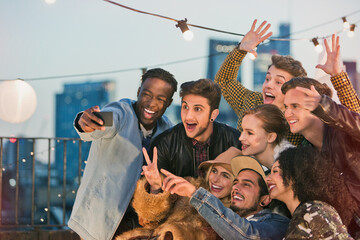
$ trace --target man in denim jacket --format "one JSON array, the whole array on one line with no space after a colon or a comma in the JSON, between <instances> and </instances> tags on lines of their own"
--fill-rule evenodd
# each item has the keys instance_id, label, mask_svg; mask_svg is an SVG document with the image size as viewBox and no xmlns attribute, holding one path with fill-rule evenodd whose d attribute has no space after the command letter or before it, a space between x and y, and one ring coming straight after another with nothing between
<instances>
[{"instance_id":1,"label":"man in denim jacket","mask_svg":"<svg viewBox=\"0 0 360 240\"><path fill-rule=\"evenodd\" d=\"M141 85L137 92L137 100L123 99L108 104L101 110L113 112L113 125L108 127L102 126L104 122L93 114L100 111L98 105L78 114L74 122L75 127L82 140L92 142L82 181L79 188L68 225L73 230L84 240L111 240L117 230L121 231L125 230L123 224L127 222L134 223L132 219L136 217L131 214L131 210L128 206L134 192L136 183L142 170L143 160L142 147L149 148L152 139L165 130L172 126L171 122L163 115L167 107L171 104L173 95L177 88L177 83L173 75L161 68L148 70L141 78Z\"/></svg>"},{"instance_id":2,"label":"man in denim jacket","mask_svg":"<svg viewBox=\"0 0 360 240\"><path fill-rule=\"evenodd\" d=\"M238 156L233 158L231 164L233 173L236 177L233 186L231 194L231 209L225 207L219 199L214 196L209 192L202 188L197 189L191 184L184 179L176 176L165 170L160 170L167 176L163 182L163 190L183 196L190 196L190 203L199 213L223 239L282 239L285 235L289 223L289 219L280 215L276 214L265 208L271 201L265 180L265 174L261 166L256 159L248 156Z\"/></svg>"}]
</instances>

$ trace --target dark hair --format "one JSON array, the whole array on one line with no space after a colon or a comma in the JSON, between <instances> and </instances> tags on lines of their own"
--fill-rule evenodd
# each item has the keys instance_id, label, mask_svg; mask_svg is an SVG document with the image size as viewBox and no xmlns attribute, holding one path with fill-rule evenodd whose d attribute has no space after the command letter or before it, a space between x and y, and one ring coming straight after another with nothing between
<instances>
[{"instance_id":1,"label":"dark hair","mask_svg":"<svg viewBox=\"0 0 360 240\"><path fill-rule=\"evenodd\" d=\"M147 71L142 75L141 80L141 86L145 81L146 79L151 78L157 78L162 80L170 84L173 90L172 95L177 91L177 82L173 75L167 71L163 69L159 68L155 68Z\"/></svg>"},{"instance_id":2,"label":"dark hair","mask_svg":"<svg viewBox=\"0 0 360 240\"><path fill-rule=\"evenodd\" d=\"M305 77L307 76L307 72L306 71L303 67L300 61L298 61L294 59L290 56L273 55L271 58L272 62L271 65L268 66L268 70L273 65L277 68L285 71L292 75L294 77Z\"/></svg>"},{"instance_id":3,"label":"dark hair","mask_svg":"<svg viewBox=\"0 0 360 240\"><path fill-rule=\"evenodd\" d=\"M323 156L314 147L300 147L298 148L289 148L281 153L278 159L282 175L284 185L287 186L291 185L294 192L294 196L298 198L300 202L304 202L316 200L326 202L331 205L337 210L345 225L349 224L356 209L358 208L355 200L350 193L340 172L333 162Z\"/></svg>"},{"instance_id":4,"label":"dark hair","mask_svg":"<svg viewBox=\"0 0 360 240\"><path fill-rule=\"evenodd\" d=\"M264 179L258 174L257 173L258 177L258 183L260 190L260 191L259 197L266 196L264 195L269 195L268 188L266 183Z\"/></svg>"},{"instance_id":5,"label":"dark hair","mask_svg":"<svg viewBox=\"0 0 360 240\"><path fill-rule=\"evenodd\" d=\"M325 83L321 83L315 79L303 77L297 77L288 81L283 84L281 89L283 94L285 94L291 89L293 89L297 87L301 87L309 89L311 89L312 84L313 85L320 95L326 95L330 97L332 97L332 91Z\"/></svg>"},{"instance_id":6,"label":"dark hair","mask_svg":"<svg viewBox=\"0 0 360 240\"><path fill-rule=\"evenodd\" d=\"M214 109L218 109L219 107L221 96L221 90L218 84L209 79L198 79L200 80L186 82L181 85L180 96L182 98L187 95L192 94L201 96L207 99L208 99L211 110L210 114Z\"/></svg>"},{"instance_id":7,"label":"dark hair","mask_svg":"<svg viewBox=\"0 0 360 240\"><path fill-rule=\"evenodd\" d=\"M277 106L270 104L262 104L248 110L247 109L244 113L244 117L246 115L253 115L255 116L262 121L262 126L264 130L268 133L272 133L273 132L277 134L276 140L275 140L273 144L276 145L278 144L287 136L289 128L288 129L288 124L285 118L283 113Z\"/></svg>"}]
</instances>

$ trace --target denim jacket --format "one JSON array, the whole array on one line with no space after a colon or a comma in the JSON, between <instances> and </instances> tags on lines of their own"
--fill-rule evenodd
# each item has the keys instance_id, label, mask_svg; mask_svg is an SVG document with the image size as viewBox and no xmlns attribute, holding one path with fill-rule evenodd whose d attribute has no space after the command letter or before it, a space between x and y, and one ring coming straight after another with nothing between
<instances>
[{"instance_id":1,"label":"denim jacket","mask_svg":"<svg viewBox=\"0 0 360 240\"><path fill-rule=\"evenodd\" d=\"M200 188L191 196L190 203L221 237L226 240L237 239L235 240L244 239L283 239L287 230L289 222L289 219L280 215L271 212L270 210L266 209L259 212L246 218L241 217L230 209L225 207L220 200L204 189Z\"/></svg>"},{"instance_id":2,"label":"denim jacket","mask_svg":"<svg viewBox=\"0 0 360 240\"><path fill-rule=\"evenodd\" d=\"M79 187L68 226L85 240L110 240L113 236L118 226L122 219L134 192L136 183L140 175L143 162L143 156L141 151L142 145L142 134L139 128L139 122L133 107L134 102L129 99L124 99L109 104L101 110L108 111L112 111L114 114L112 127L106 127L105 131L95 131L91 133L85 133L77 131L82 140L89 141L93 141L90 150L82 181ZM171 122L163 115L157 122L157 129L153 137L155 137L160 133L172 126Z\"/></svg>"}]
</instances>

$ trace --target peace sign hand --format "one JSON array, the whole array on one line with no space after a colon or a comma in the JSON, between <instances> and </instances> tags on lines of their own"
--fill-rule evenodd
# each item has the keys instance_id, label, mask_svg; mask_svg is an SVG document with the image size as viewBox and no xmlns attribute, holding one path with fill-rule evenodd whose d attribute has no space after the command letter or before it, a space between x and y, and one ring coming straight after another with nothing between
<instances>
[{"instance_id":1,"label":"peace sign hand","mask_svg":"<svg viewBox=\"0 0 360 240\"><path fill-rule=\"evenodd\" d=\"M145 148L142 149L147 165L142 166L142 168L143 172L141 174L145 176L150 186L150 192L154 192L160 190L162 183L161 177L159 171L157 167L157 149L158 148L154 147L153 161L152 163L150 159Z\"/></svg>"}]
</instances>

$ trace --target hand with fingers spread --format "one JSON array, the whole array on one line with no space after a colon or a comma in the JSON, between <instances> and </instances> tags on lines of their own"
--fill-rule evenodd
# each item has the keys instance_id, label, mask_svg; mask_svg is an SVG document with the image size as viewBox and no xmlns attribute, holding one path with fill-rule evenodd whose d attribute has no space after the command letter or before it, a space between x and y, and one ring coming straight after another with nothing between
<instances>
[{"instance_id":1,"label":"hand with fingers spread","mask_svg":"<svg viewBox=\"0 0 360 240\"><path fill-rule=\"evenodd\" d=\"M298 90L304 93L305 95L305 97L303 99L303 107L308 110L311 111L315 110L318 106L321 99L321 96L317 91L313 85L311 85L311 89L300 87L296 87L296 90Z\"/></svg>"},{"instance_id":2,"label":"hand with fingers spread","mask_svg":"<svg viewBox=\"0 0 360 240\"><path fill-rule=\"evenodd\" d=\"M328 74L332 76L336 75L341 73L342 69L342 68L339 61L340 55L340 50L339 37L334 34L332 36L332 46L331 50L326 39L324 39L324 43L326 51L327 57L327 59L324 65L319 64L315 67L321 69Z\"/></svg>"},{"instance_id":3,"label":"hand with fingers spread","mask_svg":"<svg viewBox=\"0 0 360 240\"><path fill-rule=\"evenodd\" d=\"M255 25L256 27L257 20L255 19L250 30L243 38L239 46L239 49L253 54L256 58L257 54L254 49L262 42L268 38L272 35L272 32L268 33L264 35L267 31L270 28L271 24L266 25L267 21L263 21L259 27L255 30Z\"/></svg>"},{"instance_id":4,"label":"hand with fingers spread","mask_svg":"<svg viewBox=\"0 0 360 240\"><path fill-rule=\"evenodd\" d=\"M175 175L171 173L164 169L161 169L161 171L166 177L163 182L162 189L163 191L167 191L171 193L172 194L176 194L180 196L191 197L196 190L196 187L192 184L183 178Z\"/></svg>"},{"instance_id":5,"label":"hand with fingers spread","mask_svg":"<svg viewBox=\"0 0 360 240\"><path fill-rule=\"evenodd\" d=\"M99 130L104 131L105 129L105 127L100 125L103 125L103 121L92 113L95 112L100 112L100 110L99 106L94 106L84 111L81 116L79 120L78 119L78 124L85 133L90 133L96 130Z\"/></svg>"},{"instance_id":6,"label":"hand with fingers spread","mask_svg":"<svg viewBox=\"0 0 360 240\"><path fill-rule=\"evenodd\" d=\"M158 148L154 147L153 152L153 161L152 163L150 159L145 148L142 148L142 149L147 165L142 167L143 171L141 174L145 176L150 186L150 192L156 192L161 189L161 187L162 183L160 174L157 165L157 149Z\"/></svg>"}]
</instances>

